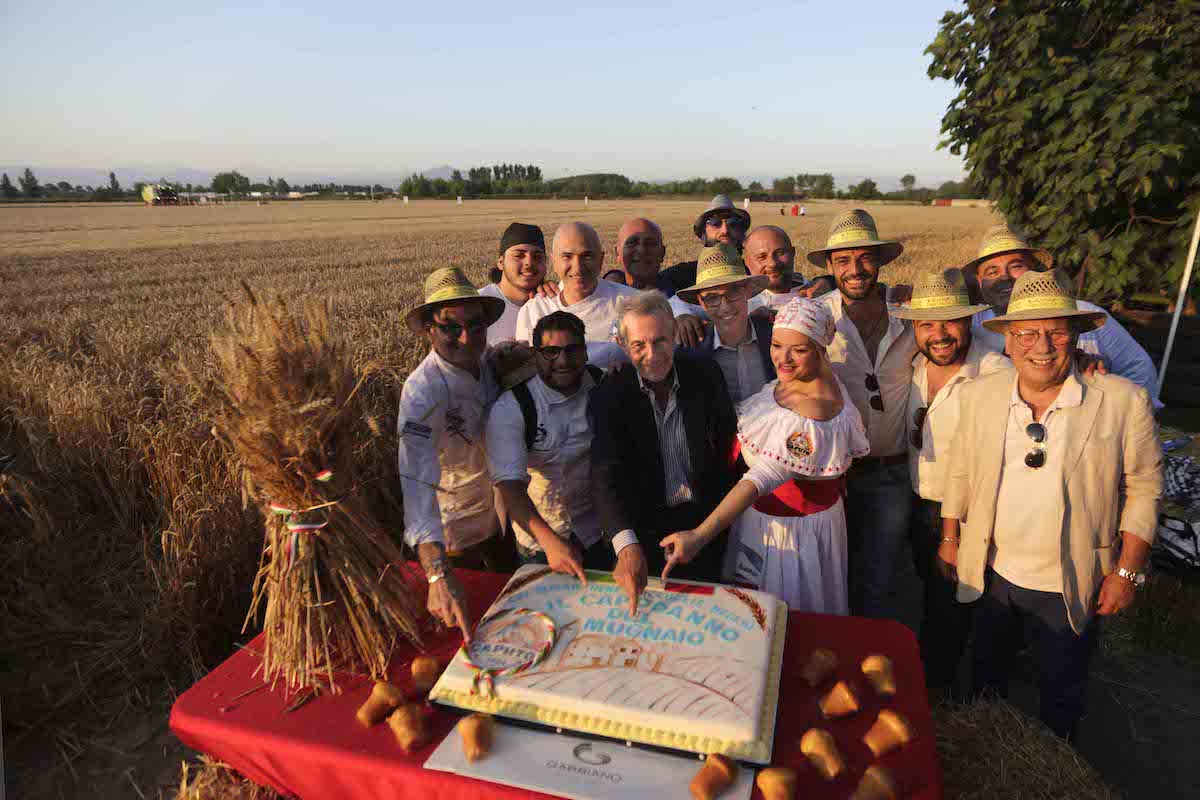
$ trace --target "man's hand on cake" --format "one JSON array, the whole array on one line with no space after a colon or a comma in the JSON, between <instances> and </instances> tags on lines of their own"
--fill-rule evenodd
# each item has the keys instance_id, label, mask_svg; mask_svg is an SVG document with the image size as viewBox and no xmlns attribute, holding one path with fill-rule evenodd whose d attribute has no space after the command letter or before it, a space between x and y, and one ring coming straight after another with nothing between
<instances>
[{"instance_id":1,"label":"man's hand on cake","mask_svg":"<svg viewBox=\"0 0 1200 800\"><path fill-rule=\"evenodd\" d=\"M707 538L698 530L683 530L670 535L661 540L661 546L665 549L666 562L661 578L666 581L669 573L676 564L687 564L693 560L707 542Z\"/></svg>"},{"instance_id":2,"label":"man's hand on cake","mask_svg":"<svg viewBox=\"0 0 1200 800\"><path fill-rule=\"evenodd\" d=\"M629 544L621 549L617 556L617 562L613 576L618 585L623 589L630 601L630 615L636 615L640 596L647 586L648 576L648 570L642 547L638 544Z\"/></svg>"},{"instance_id":3,"label":"man's hand on cake","mask_svg":"<svg viewBox=\"0 0 1200 800\"><path fill-rule=\"evenodd\" d=\"M470 631L468 609L465 592L457 578L452 572L447 572L443 578L434 583L430 584L427 607L430 614L448 628L457 626L461 630L465 644L470 642Z\"/></svg>"},{"instance_id":4,"label":"man's hand on cake","mask_svg":"<svg viewBox=\"0 0 1200 800\"><path fill-rule=\"evenodd\" d=\"M587 578L582 566L582 553L570 542L556 535L545 536L541 543L547 559L548 566L557 573L573 575L586 584Z\"/></svg>"}]
</instances>

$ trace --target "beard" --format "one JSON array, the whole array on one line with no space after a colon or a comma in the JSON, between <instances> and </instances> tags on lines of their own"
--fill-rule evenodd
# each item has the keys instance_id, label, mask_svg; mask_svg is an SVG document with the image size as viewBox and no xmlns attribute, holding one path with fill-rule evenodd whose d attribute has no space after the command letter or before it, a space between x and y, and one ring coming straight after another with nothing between
<instances>
[{"instance_id":1,"label":"beard","mask_svg":"<svg viewBox=\"0 0 1200 800\"><path fill-rule=\"evenodd\" d=\"M872 293L876 291L878 284L878 276L866 274L847 275L845 279L838 277L835 279L839 290L845 297L855 300L862 300L868 298ZM862 280L858 287L852 289L848 287L846 281L848 279Z\"/></svg>"},{"instance_id":2,"label":"beard","mask_svg":"<svg viewBox=\"0 0 1200 800\"><path fill-rule=\"evenodd\" d=\"M944 337L936 340L928 340L919 346L919 350L931 363L943 367L964 361L971 342L959 340L949 337Z\"/></svg>"}]
</instances>

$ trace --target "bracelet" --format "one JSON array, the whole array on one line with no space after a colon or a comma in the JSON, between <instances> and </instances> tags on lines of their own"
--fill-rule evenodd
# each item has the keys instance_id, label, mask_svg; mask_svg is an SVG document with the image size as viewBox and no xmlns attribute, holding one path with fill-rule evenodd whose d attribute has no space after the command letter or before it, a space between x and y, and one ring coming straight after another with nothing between
<instances>
[{"instance_id":1,"label":"bracelet","mask_svg":"<svg viewBox=\"0 0 1200 800\"><path fill-rule=\"evenodd\" d=\"M947 537L943 536L940 543L952 543L958 545L961 541L957 538L951 537Z\"/></svg>"},{"instance_id":2,"label":"bracelet","mask_svg":"<svg viewBox=\"0 0 1200 800\"><path fill-rule=\"evenodd\" d=\"M444 572L440 572L435 574L428 577L428 584L431 586L442 580L446 578L446 574Z\"/></svg>"}]
</instances>

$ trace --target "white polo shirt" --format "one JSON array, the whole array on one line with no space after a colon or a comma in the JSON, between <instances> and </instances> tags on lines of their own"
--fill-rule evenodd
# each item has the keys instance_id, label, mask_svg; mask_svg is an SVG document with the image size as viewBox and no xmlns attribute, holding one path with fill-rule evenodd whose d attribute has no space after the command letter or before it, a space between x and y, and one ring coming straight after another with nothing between
<instances>
[{"instance_id":1,"label":"white polo shirt","mask_svg":"<svg viewBox=\"0 0 1200 800\"><path fill-rule=\"evenodd\" d=\"M907 403L912 377L912 363L917 351L911 323L888 315L886 332L879 346L874 363L869 359L864 343L855 325L843 311L843 298L840 291L835 290L818 298L830 307L835 323L835 338L827 350L834 372L846 388L867 429L871 457L895 456L907 452ZM875 375L880 391L874 392L866 388L867 375ZM871 408L870 397L876 393L882 398L883 411Z\"/></svg>"},{"instance_id":2,"label":"white polo shirt","mask_svg":"<svg viewBox=\"0 0 1200 800\"><path fill-rule=\"evenodd\" d=\"M588 396L595 385L590 373L585 372L581 388L571 396L566 396L548 386L538 374L526 383L535 407L538 425L532 448L526 449L525 422L518 401L511 391L505 392L492 407L487 423L487 454L490 478L497 483L517 480L527 482L529 498L546 524L562 538L573 532L586 548L601 539L599 517L593 506L590 484L592 428L587 413ZM526 550L542 550L533 535L514 522L513 529L518 543Z\"/></svg>"},{"instance_id":3,"label":"white polo shirt","mask_svg":"<svg viewBox=\"0 0 1200 800\"><path fill-rule=\"evenodd\" d=\"M399 445L398 462L404 502L405 542L413 547L423 543L442 543L450 551L459 551L481 542L497 532L499 526L484 447L485 410L498 395L498 385L486 361L481 359L479 380L431 351L403 383L398 418Z\"/></svg>"},{"instance_id":4,"label":"white polo shirt","mask_svg":"<svg viewBox=\"0 0 1200 800\"><path fill-rule=\"evenodd\" d=\"M612 338L612 330L617 317L619 305L623 298L638 293L632 287L601 279L592 294L575 303L567 305L561 290L556 297L533 297L523 306L518 314L515 338L520 341L532 342L533 329L541 318L556 311L566 311L578 317L585 325L589 363L603 369L628 360L623 350Z\"/></svg>"},{"instance_id":5,"label":"white polo shirt","mask_svg":"<svg viewBox=\"0 0 1200 800\"><path fill-rule=\"evenodd\" d=\"M1014 369L1010 360L1002 354L995 351L981 338L973 337L965 361L958 371L939 391L935 397L929 398L926 372L929 359L921 352L913 359L913 372L907 407L907 431L910 472L914 492L927 500L939 502L943 499L950 447L961 416L960 391L965 384L976 377L1005 369ZM919 409L927 409L922 429L922 448L915 448L912 436Z\"/></svg>"},{"instance_id":6,"label":"white polo shirt","mask_svg":"<svg viewBox=\"0 0 1200 800\"><path fill-rule=\"evenodd\" d=\"M1083 387L1073 369L1040 421L1046 429L1045 441L1037 445L1026 433L1027 426L1035 421L1031 409L1021 398L1015 373L1012 384L1009 415L1005 436L1003 461L988 565L1010 582L1027 590L1062 593L1062 535L1066 504L1064 494L1067 481L1063 471L1074 415L1067 410L1082 405ZM1036 470L1027 466L1024 459L1035 446L1046 451L1046 463Z\"/></svg>"}]
</instances>

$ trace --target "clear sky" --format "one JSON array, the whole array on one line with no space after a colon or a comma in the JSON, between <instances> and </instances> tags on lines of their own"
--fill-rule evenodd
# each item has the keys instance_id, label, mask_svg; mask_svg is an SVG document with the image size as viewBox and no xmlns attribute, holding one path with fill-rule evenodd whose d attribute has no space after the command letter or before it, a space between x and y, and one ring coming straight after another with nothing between
<instances>
[{"instance_id":1,"label":"clear sky","mask_svg":"<svg viewBox=\"0 0 1200 800\"><path fill-rule=\"evenodd\" d=\"M937 148L941 116L955 89L950 83L927 79L925 49L954 0L678 3L466 2L165 2L125 3L4 0L0 4L0 132L0 162L71 167L154 164L298 177L359 172L388 174L446 164L460 167L506 161L540 164L546 177L608 170L647 180L702 175L764 176L823 171L880 178L913 172L923 185L961 174L960 161Z\"/></svg>"}]
</instances>

